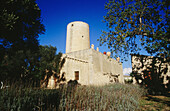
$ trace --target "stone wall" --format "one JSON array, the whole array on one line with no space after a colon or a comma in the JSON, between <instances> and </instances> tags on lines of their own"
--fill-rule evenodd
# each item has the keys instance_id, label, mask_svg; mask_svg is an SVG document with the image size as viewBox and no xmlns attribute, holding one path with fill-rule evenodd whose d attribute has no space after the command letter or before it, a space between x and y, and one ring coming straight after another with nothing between
<instances>
[{"instance_id":1,"label":"stone wall","mask_svg":"<svg viewBox=\"0 0 170 111\"><path fill-rule=\"evenodd\" d=\"M66 47L66 53L68 53L72 52L86 49L90 49L90 42L89 29L89 25L87 23L79 21L74 21L76 22L72 22L67 25L67 32Z\"/></svg>"},{"instance_id":2,"label":"stone wall","mask_svg":"<svg viewBox=\"0 0 170 111\"><path fill-rule=\"evenodd\" d=\"M66 79L67 81L71 80L75 80L75 71L79 71L79 78L78 82L84 85L88 85L89 83L89 78L88 80L89 76L88 78L89 74L89 59L88 61L89 57L88 59L89 55L89 51L91 50L80 50L82 51L77 51L66 54L63 55L63 58L65 58L65 62L63 67L61 71L61 73L65 73Z\"/></svg>"},{"instance_id":3,"label":"stone wall","mask_svg":"<svg viewBox=\"0 0 170 111\"><path fill-rule=\"evenodd\" d=\"M93 80L93 84L102 84L100 85L113 82L118 82L122 83L124 82L123 77L123 73L122 64L117 61L113 59L108 57L107 55L103 54L100 52L93 50L91 50L92 54L91 52L92 59L91 63L93 64L93 70L92 68L94 76Z\"/></svg>"},{"instance_id":4,"label":"stone wall","mask_svg":"<svg viewBox=\"0 0 170 111\"><path fill-rule=\"evenodd\" d=\"M63 56L66 60L66 61L63 68L62 67L61 73L65 72L67 81L76 79L75 78L75 71L79 71L79 78L78 82L83 85L102 85L107 84L113 82L113 83L116 82L124 83L123 74L122 64L113 59L108 57L108 56L101 53L93 49L88 49L86 50L77 51L65 54Z\"/></svg>"}]
</instances>

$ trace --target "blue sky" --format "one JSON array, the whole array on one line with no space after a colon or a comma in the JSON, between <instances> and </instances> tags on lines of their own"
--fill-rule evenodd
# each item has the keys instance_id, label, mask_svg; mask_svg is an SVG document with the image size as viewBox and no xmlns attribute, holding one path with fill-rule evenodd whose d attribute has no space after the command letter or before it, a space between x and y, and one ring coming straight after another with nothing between
<instances>
[{"instance_id":1,"label":"blue sky","mask_svg":"<svg viewBox=\"0 0 170 111\"><path fill-rule=\"evenodd\" d=\"M40 35L39 39L40 41L40 45L51 45L57 47L57 52L61 51L59 52L65 53L66 35L66 27L68 23L75 21L82 21L88 23L90 27L90 44L94 44L95 48L99 46L99 42L97 40L100 36L102 34L101 30L106 30L106 24L101 21L105 18L102 17L106 15L106 10L104 10L104 4L108 1L106 0L37 0L37 3L41 10L41 14L43 21L41 22L45 25L46 31L44 35ZM131 68L131 60L130 56L128 61L123 63L123 68ZM106 47L102 46L98 48L100 52L109 51Z\"/></svg>"}]
</instances>

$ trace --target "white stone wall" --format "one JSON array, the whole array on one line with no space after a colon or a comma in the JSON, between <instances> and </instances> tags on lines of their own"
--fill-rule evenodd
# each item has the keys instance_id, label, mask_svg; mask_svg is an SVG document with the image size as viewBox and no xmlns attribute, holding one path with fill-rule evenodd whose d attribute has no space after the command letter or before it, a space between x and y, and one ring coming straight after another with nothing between
<instances>
[{"instance_id":1,"label":"white stone wall","mask_svg":"<svg viewBox=\"0 0 170 111\"><path fill-rule=\"evenodd\" d=\"M66 48L66 53L68 53L81 50L88 49L90 48L90 44L89 29L89 25L87 23L79 21L74 21L76 22L72 22L67 25L67 33Z\"/></svg>"},{"instance_id":2,"label":"white stone wall","mask_svg":"<svg viewBox=\"0 0 170 111\"><path fill-rule=\"evenodd\" d=\"M108 56L103 54L100 52L93 50L92 51L92 59L93 57L92 62L93 66L94 78L93 84L97 84L102 85L108 83L110 83L115 76L118 76L118 79L120 83L124 83L123 74L122 64L117 62L117 61L113 59L108 57ZM113 82L115 82L114 79Z\"/></svg>"},{"instance_id":3,"label":"white stone wall","mask_svg":"<svg viewBox=\"0 0 170 111\"><path fill-rule=\"evenodd\" d=\"M111 81L114 82L113 77L118 76L118 78L119 82L124 83L123 73L122 64L117 62L117 61L99 52L94 50L95 49L88 49L86 50L77 51L69 53L63 55L63 57L66 57L66 61L63 68L62 69L61 73L65 72L67 81L76 79L75 78L75 74L74 73L75 71L79 71L79 78L78 82L83 85L102 85L110 83Z\"/></svg>"},{"instance_id":4,"label":"white stone wall","mask_svg":"<svg viewBox=\"0 0 170 111\"><path fill-rule=\"evenodd\" d=\"M66 60L64 65L61 71L61 73L65 72L66 74L66 79L67 81L71 80L75 80L75 71L79 71L79 78L78 82L84 85L88 85L89 83L89 63L88 58L89 60L88 56L89 58L89 50L80 50L82 51L77 51L62 55L64 56L62 57L66 57Z\"/></svg>"}]
</instances>

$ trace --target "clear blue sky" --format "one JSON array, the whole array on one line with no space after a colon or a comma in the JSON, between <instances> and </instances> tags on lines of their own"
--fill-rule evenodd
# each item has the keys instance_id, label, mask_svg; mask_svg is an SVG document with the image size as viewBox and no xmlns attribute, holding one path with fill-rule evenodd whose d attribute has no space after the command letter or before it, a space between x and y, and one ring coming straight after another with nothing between
<instances>
[{"instance_id":1,"label":"clear blue sky","mask_svg":"<svg viewBox=\"0 0 170 111\"><path fill-rule=\"evenodd\" d=\"M99 47L99 42L97 40L100 36L102 34L101 30L106 30L106 24L102 22L103 18L106 14L106 10L104 10L104 4L108 1L106 0L37 0L37 3L41 10L42 14L43 24L45 25L46 31L44 35L40 35L39 41L40 40L40 45L51 45L57 47L57 52L61 51L59 52L65 53L66 37L66 27L68 23L75 21L82 21L88 23L90 27L90 44L94 44L95 48L95 50L98 45ZM123 68L131 68L131 63L130 56L128 62L124 62L123 64ZM98 48L100 52L109 51L106 47L103 46Z\"/></svg>"},{"instance_id":2,"label":"clear blue sky","mask_svg":"<svg viewBox=\"0 0 170 111\"><path fill-rule=\"evenodd\" d=\"M75 21L83 21L89 24L90 28L90 41L92 45L92 42L95 46L96 48L99 44L99 42L97 42L97 40L100 36L101 34L101 30L105 28L105 24L102 21L104 16L106 12L104 9L104 5L106 1L107 0L47 0L37 0L38 6L40 7L42 14L43 24L45 25L46 31L44 35L40 35L40 44L43 45L49 45L56 46L59 52L60 51L63 53L65 53L66 36L66 27L68 23Z\"/></svg>"}]
</instances>

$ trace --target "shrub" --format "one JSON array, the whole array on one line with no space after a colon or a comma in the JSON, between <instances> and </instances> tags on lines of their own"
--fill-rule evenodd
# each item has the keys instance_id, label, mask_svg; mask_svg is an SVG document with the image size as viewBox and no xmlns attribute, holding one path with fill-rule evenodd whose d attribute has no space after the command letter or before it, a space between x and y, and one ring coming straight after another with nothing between
<instances>
[{"instance_id":1,"label":"shrub","mask_svg":"<svg viewBox=\"0 0 170 111\"><path fill-rule=\"evenodd\" d=\"M27 88L19 87L14 87L10 88L2 89L0 91L0 111L26 111L39 110L43 111L48 110L57 109L56 103L57 104L58 104L59 98L57 97L61 97L59 95L59 91L55 89L54 90L44 89L30 88L32 87Z\"/></svg>"},{"instance_id":2,"label":"shrub","mask_svg":"<svg viewBox=\"0 0 170 111\"><path fill-rule=\"evenodd\" d=\"M73 88L72 93L70 93L68 94L66 89L64 88L62 91L62 96L60 102L59 109L60 111L64 110L68 111L73 110L90 110L88 111L94 110L103 111L103 110L107 111L114 110L135 110L139 109L139 98L144 94L144 90L138 86L136 85L132 85L114 84L109 84L111 85L101 86L78 86L77 88Z\"/></svg>"},{"instance_id":3,"label":"shrub","mask_svg":"<svg viewBox=\"0 0 170 111\"><path fill-rule=\"evenodd\" d=\"M144 94L144 90L137 85L127 84L109 84L111 85L99 86L90 86L70 85L66 86L66 85L59 89L43 89L28 87L16 86L12 86L9 88L4 89L0 89L0 111L32 111L30 110L37 111L61 111L82 110L89 111L94 110L103 111L103 110L107 111L120 110L138 110L139 108L139 101L140 97Z\"/></svg>"}]
</instances>

